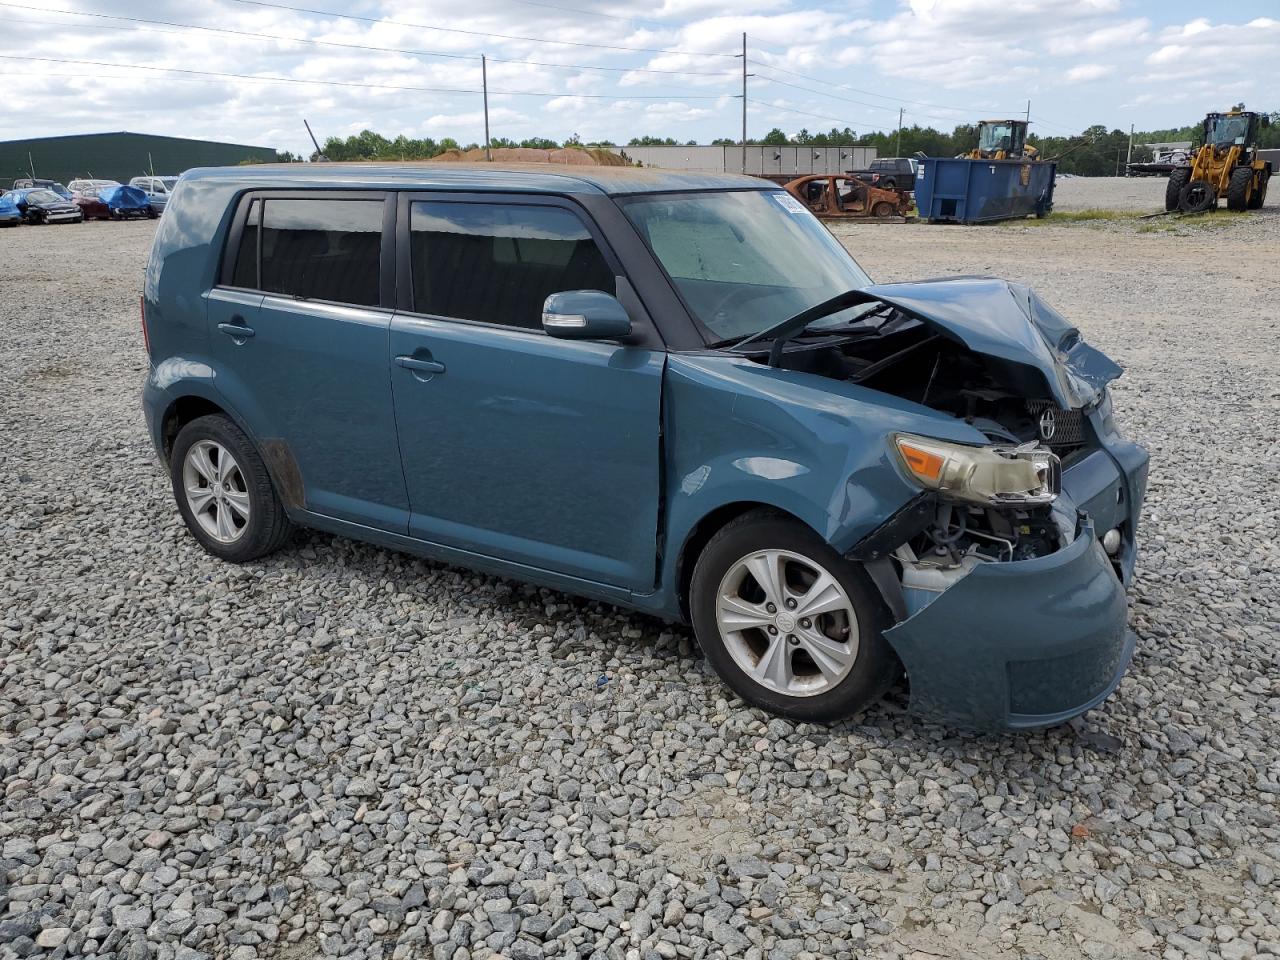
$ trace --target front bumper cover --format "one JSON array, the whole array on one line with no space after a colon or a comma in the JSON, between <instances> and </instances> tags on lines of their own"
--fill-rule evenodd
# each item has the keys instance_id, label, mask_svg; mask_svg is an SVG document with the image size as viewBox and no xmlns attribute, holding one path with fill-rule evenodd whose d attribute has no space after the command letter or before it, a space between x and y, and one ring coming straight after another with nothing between
<instances>
[{"instance_id":1,"label":"front bumper cover","mask_svg":"<svg viewBox=\"0 0 1280 960\"><path fill-rule=\"evenodd\" d=\"M1060 551L1030 560L983 564L920 611L885 633L911 678L911 709L935 719L972 727L1024 728L1055 725L1096 705L1113 692L1131 659L1135 639L1126 626L1126 601L1123 585L1087 521L1074 542Z\"/></svg>"},{"instance_id":2,"label":"front bumper cover","mask_svg":"<svg viewBox=\"0 0 1280 960\"><path fill-rule=\"evenodd\" d=\"M1031 560L982 564L919 611L884 633L905 666L911 686L911 711L961 726L981 728L1027 728L1053 726L1083 713L1107 698L1117 687L1132 657L1136 638L1128 628L1125 586L1132 576L1136 554L1136 530L1146 487L1148 456L1143 448L1110 434L1091 454L1064 471L1062 496L1055 508L1078 515L1077 537L1063 549ZM1098 541L1097 530L1120 529L1123 545L1116 558L1109 558Z\"/></svg>"}]
</instances>

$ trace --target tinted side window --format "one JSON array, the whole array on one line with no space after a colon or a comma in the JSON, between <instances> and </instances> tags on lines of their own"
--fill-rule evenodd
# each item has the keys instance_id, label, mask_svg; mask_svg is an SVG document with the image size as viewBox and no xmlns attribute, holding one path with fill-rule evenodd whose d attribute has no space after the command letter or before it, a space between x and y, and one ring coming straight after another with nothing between
<instances>
[{"instance_id":1,"label":"tinted side window","mask_svg":"<svg viewBox=\"0 0 1280 960\"><path fill-rule=\"evenodd\" d=\"M415 312L487 323L541 329L542 307L547 295L568 290L591 289L615 293L615 276L582 221L573 212L559 207L491 204L413 202L410 217L413 302Z\"/></svg>"},{"instance_id":2,"label":"tinted side window","mask_svg":"<svg viewBox=\"0 0 1280 960\"><path fill-rule=\"evenodd\" d=\"M261 201L255 199L251 204L242 232L233 270L232 285L237 287L258 288L258 244L261 210Z\"/></svg>"},{"instance_id":3,"label":"tinted side window","mask_svg":"<svg viewBox=\"0 0 1280 960\"><path fill-rule=\"evenodd\" d=\"M379 200L282 199L270 198L262 201L260 288L267 292L360 305L379 304L381 238L384 204Z\"/></svg>"}]
</instances>

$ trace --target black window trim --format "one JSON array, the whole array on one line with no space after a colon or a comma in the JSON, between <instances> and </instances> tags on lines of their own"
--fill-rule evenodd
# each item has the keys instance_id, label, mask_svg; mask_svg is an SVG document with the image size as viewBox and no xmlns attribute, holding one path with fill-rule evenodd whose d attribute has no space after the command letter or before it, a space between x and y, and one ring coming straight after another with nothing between
<instances>
[{"instance_id":1,"label":"black window trim","mask_svg":"<svg viewBox=\"0 0 1280 960\"><path fill-rule=\"evenodd\" d=\"M394 191L378 188L363 190L317 188L280 190L264 189L246 191L240 196L223 246L216 287L280 298L359 309L390 311L396 309L395 247L397 206ZM254 200L271 199L340 200L382 200L383 206L379 267L379 303L371 305L302 297L261 290L261 226L266 217L260 215L256 264L258 286L251 288L238 286L233 283L236 256L249 211Z\"/></svg>"},{"instance_id":2,"label":"black window trim","mask_svg":"<svg viewBox=\"0 0 1280 960\"><path fill-rule=\"evenodd\" d=\"M510 206L517 205L563 208L576 216L589 233L615 278L615 290L610 292L624 302L627 298L618 280L629 282L623 266L589 211L566 195L494 191L476 191L404 190L399 193L396 239L397 258L397 313L407 316L501 331L526 333L550 338L542 328L488 322L421 312L414 309L412 281L411 224L411 204L415 202L437 202ZM647 316L640 318L633 316L633 324L652 326Z\"/></svg>"}]
</instances>

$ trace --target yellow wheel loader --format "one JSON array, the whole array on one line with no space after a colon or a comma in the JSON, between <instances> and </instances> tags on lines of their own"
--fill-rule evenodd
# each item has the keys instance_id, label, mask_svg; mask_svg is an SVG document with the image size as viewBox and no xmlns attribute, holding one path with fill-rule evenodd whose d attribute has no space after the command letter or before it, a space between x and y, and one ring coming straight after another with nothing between
<instances>
[{"instance_id":1,"label":"yellow wheel loader","mask_svg":"<svg viewBox=\"0 0 1280 960\"><path fill-rule=\"evenodd\" d=\"M1037 159L1039 154L1037 148L1026 143L1028 123L1024 120L983 120L978 123L979 147L960 157L974 160Z\"/></svg>"},{"instance_id":2,"label":"yellow wheel loader","mask_svg":"<svg viewBox=\"0 0 1280 960\"><path fill-rule=\"evenodd\" d=\"M1263 204L1273 164L1260 158L1258 152L1258 135L1260 128L1268 124L1269 116L1258 113L1234 110L1226 113L1209 113L1203 123L1203 144L1193 155L1189 166L1174 168L1168 179L1165 201L1166 210L1194 213L1215 209L1220 197L1226 196L1228 209L1238 211L1260 208Z\"/></svg>"}]
</instances>

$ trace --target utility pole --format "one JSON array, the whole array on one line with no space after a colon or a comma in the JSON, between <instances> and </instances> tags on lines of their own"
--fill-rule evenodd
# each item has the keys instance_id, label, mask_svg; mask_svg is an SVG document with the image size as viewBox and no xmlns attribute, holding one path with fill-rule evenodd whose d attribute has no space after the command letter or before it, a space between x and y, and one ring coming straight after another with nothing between
<instances>
[{"instance_id":1,"label":"utility pole","mask_svg":"<svg viewBox=\"0 0 1280 960\"><path fill-rule=\"evenodd\" d=\"M304 117L304 124L315 149L315 154L317 161L323 161L327 159L324 155L318 142L308 122Z\"/></svg>"},{"instance_id":2,"label":"utility pole","mask_svg":"<svg viewBox=\"0 0 1280 960\"><path fill-rule=\"evenodd\" d=\"M741 147L741 173L746 174L747 119L747 34L742 32L742 120Z\"/></svg>"},{"instance_id":3,"label":"utility pole","mask_svg":"<svg viewBox=\"0 0 1280 960\"><path fill-rule=\"evenodd\" d=\"M482 84L484 119L485 155L486 161L491 161L488 103L487 94L487 61L485 55L481 54L482 66Z\"/></svg>"},{"instance_id":4,"label":"utility pole","mask_svg":"<svg viewBox=\"0 0 1280 960\"><path fill-rule=\"evenodd\" d=\"M1025 118L1026 123L1029 124L1030 120L1030 114L1031 100L1028 98L1027 102Z\"/></svg>"},{"instance_id":5,"label":"utility pole","mask_svg":"<svg viewBox=\"0 0 1280 960\"><path fill-rule=\"evenodd\" d=\"M904 112L904 108L900 108L896 148L895 152L897 156L901 156L901 140Z\"/></svg>"},{"instance_id":6,"label":"utility pole","mask_svg":"<svg viewBox=\"0 0 1280 960\"><path fill-rule=\"evenodd\" d=\"M30 177L34 180L35 176L34 165L31 152L29 150L28 156ZM745 87L745 79L744 81L744 89Z\"/></svg>"},{"instance_id":7,"label":"utility pole","mask_svg":"<svg viewBox=\"0 0 1280 960\"><path fill-rule=\"evenodd\" d=\"M1128 145L1128 151L1126 157L1125 175L1128 176L1131 162L1132 151L1134 132L1134 126L1132 123L1131 128Z\"/></svg>"}]
</instances>

